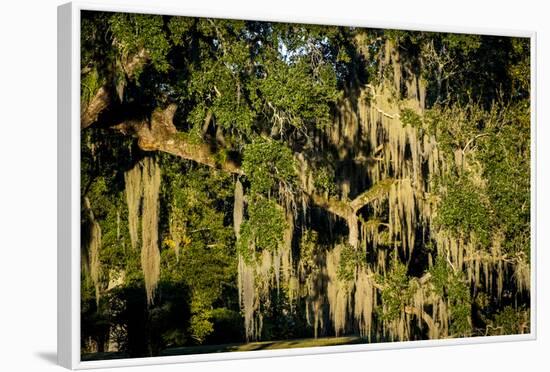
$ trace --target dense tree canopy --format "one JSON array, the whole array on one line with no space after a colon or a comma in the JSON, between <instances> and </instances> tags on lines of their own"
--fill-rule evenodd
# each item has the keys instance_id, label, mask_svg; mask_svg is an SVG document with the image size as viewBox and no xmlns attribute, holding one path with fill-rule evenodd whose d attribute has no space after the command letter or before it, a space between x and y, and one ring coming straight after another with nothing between
<instances>
[{"instance_id":1,"label":"dense tree canopy","mask_svg":"<svg viewBox=\"0 0 550 372\"><path fill-rule=\"evenodd\" d=\"M524 333L530 330L530 47L528 39L501 37L119 13L83 12L81 25L82 353L115 352L114 356L145 356L166 354L174 350L212 350L205 346L256 341L351 336L366 342Z\"/></svg>"}]
</instances>

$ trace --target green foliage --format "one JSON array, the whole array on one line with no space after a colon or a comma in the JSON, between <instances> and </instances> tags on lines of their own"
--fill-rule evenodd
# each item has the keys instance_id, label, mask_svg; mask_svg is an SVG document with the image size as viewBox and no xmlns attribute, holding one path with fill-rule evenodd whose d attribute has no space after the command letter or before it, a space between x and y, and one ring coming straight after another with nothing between
<instances>
[{"instance_id":1,"label":"green foliage","mask_svg":"<svg viewBox=\"0 0 550 372\"><path fill-rule=\"evenodd\" d=\"M212 305L212 300L208 294L208 292L201 289L199 290L193 290L192 292L191 313L192 315L190 319L189 332L194 340L199 344L203 342L208 335L212 333L214 329L211 321Z\"/></svg>"},{"instance_id":2,"label":"green foliage","mask_svg":"<svg viewBox=\"0 0 550 372\"><path fill-rule=\"evenodd\" d=\"M526 98L530 91L531 76L530 55L530 40L523 38L513 38L511 42L513 52L511 54L515 63L510 64L508 68L508 73L512 82L512 90L517 94Z\"/></svg>"},{"instance_id":3,"label":"green foliage","mask_svg":"<svg viewBox=\"0 0 550 372\"><path fill-rule=\"evenodd\" d=\"M170 47L164 31L164 21L162 16L138 14L114 13L109 20L110 28L113 35L114 44L121 57L125 58L133 54L138 53L143 47L151 60L152 65L159 71L166 72L169 67L166 57Z\"/></svg>"},{"instance_id":4,"label":"green foliage","mask_svg":"<svg viewBox=\"0 0 550 372\"><path fill-rule=\"evenodd\" d=\"M452 335L467 336L471 333L471 304L470 291L461 273L455 273L450 279L447 288L450 305L450 314L451 322L449 331Z\"/></svg>"},{"instance_id":5,"label":"green foliage","mask_svg":"<svg viewBox=\"0 0 550 372\"><path fill-rule=\"evenodd\" d=\"M206 337L212 333L214 329L213 327L213 323L209 320L209 316L204 313L199 313L201 314L196 314L191 317L190 324L190 331L193 338L199 344L203 342L206 338Z\"/></svg>"},{"instance_id":6,"label":"green foliage","mask_svg":"<svg viewBox=\"0 0 550 372\"><path fill-rule=\"evenodd\" d=\"M441 194L442 200L438 213L437 223L456 234L467 234L472 230L486 245L495 230L504 233L505 237L503 244L506 251L515 254L521 252L527 254L529 249L530 197L530 119L529 104L525 99L513 104L494 103L488 111L478 104L470 103L463 105L455 104L443 107L435 107L427 111L422 119L408 111L403 112L402 121L406 124L416 125L420 123L423 129L436 136L439 146L451 164L455 162L455 152L459 153L469 165L468 171L461 168L452 169L452 175L448 175L438 181L435 186ZM480 187L480 179L484 180L484 186Z\"/></svg>"},{"instance_id":7,"label":"green foliage","mask_svg":"<svg viewBox=\"0 0 550 372\"><path fill-rule=\"evenodd\" d=\"M400 119L403 125L409 125L413 127L414 128L422 128L422 117L413 110L411 109L403 109L402 111L401 109Z\"/></svg>"},{"instance_id":8,"label":"green foliage","mask_svg":"<svg viewBox=\"0 0 550 372\"><path fill-rule=\"evenodd\" d=\"M357 249L347 244L345 244L340 254L340 259L339 264L337 270L337 275L338 279L344 282L352 282L355 277L356 269L364 263L364 256L362 251Z\"/></svg>"},{"instance_id":9,"label":"green foliage","mask_svg":"<svg viewBox=\"0 0 550 372\"><path fill-rule=\"evenodd\" d=\"M338 97L336 64L332 54L324 53L318 48L326 48L321 44L326 36L321 32L313 32L310 28L296 29L290 34L285 26L277 25L266 27L254 22L206 19L193 20L187 19L169 20L168 25L175 45L193 46L193 50L183 56L183 60L189 60L187 76L182 76L178 83L179 99L185 104L189 104L188 122L193 126L202 126L208 112L213 115L215 123L233 136L249 138L254 130L275 127L281 131L291 128L302 128L310 124L320 126L328 124L330 119L330 106Z\"/></svg>"},{"instance_id":10,"label":"green foliage","mask_svg":"<svg viewBox=\"0 0 550 372\"><path fill-rule=\"evenodd\" d=\"M229 62L212 59L204 59L201 64L200 69L192 69L188 86L189 94L198 102L193 108L190 113L189 119L193 126L201 127L209 109L214 116L217 124L226 129L234 128L245 134L249 134L255 118L256 114L246 101L243 82L241 82L240 73L228 67Z\"/></svg>"},{"instance_id":11,"label":"green foliage","mask_svg":"<svg viewBox=\"0 0 550 372\"><path fill-rule=\"evenodd\" d=\"M168 27L170 31L170 39L175 46L182 46L186 42L187 42L191 39L189 34L193 29L197 21L193 18L185 17L172 17L168 22Z\"/></svg>"},{"instance_id":12,"label":"green foliage","mask_svg":"<svg viewBox=\"0 0 550 372\"><path fill-rule=\"evenodd\" d=\"M100 77L97 69L93 68L91 71L84 75L81 79L81 101L83 105L87 104L94 96L97 92L104 82Z\"/></svg>"},{"instance_id":13,"label":"green foliage","mask_svg":"<svg viewBox=\"0 0 550 372\"><path fill-rule=\"evenodd\" d=\"M183 167L167 157L164 160L165 176L163 200L172 210L179 210L178 216L183 216L184 236L180 236L183 245L177 258L173 247L163 250L161 262L161 281L184 284L190 291L190 309L191 315L187 332L195 343L202 343L213 331L212 313L216 308L215 304L223 294L223 289L227 286L231 286L234 279L236 262L232 245L232 230L225 224L224 203L228 203L231 197L229 176L222 173L211 173L202 168L195 169Z\"/></svg>"},{"instance_id":14,"label":"green foliage","mask_svg":"<svg viewBox=\"0 0 550 372\"><path fill-rule=\"evenodd\" d=\"M88 198L93 201L92 208L93 213L101 228L102 234L100 253L100 278L102 282L101 287L107 287L108 281L122 271L126 272L125 281L129 283L134 280L143 280L139 262L139 252L132 252L126 221L127 221L127 211L123 193L121 192L114 192L110 187L115 180L114 177L108 177L102 176L96 178L92 184L87 194Z\"/></svg>"},{"instance_id":15,"label":"green foliage","mask_svg":"<svg viewBox=\"0 0 550 372\"><path fill-rule=\"evenodd\" d=\"M310 273L314 271L318 271L320 269L316 263L319 255L319 235L316 231L307 229L309 230L305 230L301 236L300 242L301 254L301 262L303 263L305 272Z\"/></svg>"},{"instance_id":16,"label":"green foliage","mask_svg":"<svg viewBox=\"0 0 550 372\"><path fill-rule=\"evenodd\" d=\"M242 257L245 263L250 264L254 262L256 258L255 251L256 253L255 246L252 245L255 241L255 233L250 225L246 220L241 224L240 231L240 236L236 243L236 247L239 257Z\"/></svg>"},{"instance_id":17,"label":"green foliage","mask_svg":"<svg viewBox=\"0 0 550 372\"><path fill-rule=\"evenodd\" d=\"M251 201L248 208L249 219L243 223L241 227L241 236L239 240L237 248L240 254L248 261L254 259L250 250L251 244L258 250L266 249L270 251L274 251L282 244L284 231L287 227L284 211L275 201L259 196Z\"/></svg>"},{"instance_id":18,"label":"green foliage","mask_svg":"<svg viewBox=\"0 0 550 372\"><path fill-rule=\"evenodd\" d=\"M331 65L322 65L318 67L318 77L312 76L311 64L305 59L301 59L291 65L282 61L276 61L267 68L267 77L258 82L258 88L262 91L263 97L275 114L282 112L285 117L285 122L290 125L302 128L307 122L311 122L320 127L328 125L330 118L329 103L335 102L338 97L338 93L336 89L336 76Z\"/></svg>"},{"instance_id":19,"label":"green foliage","mask_svg":"<svg viewBox=\"0 0 550 372\"><path fill-rule=\"evenodd\" d=\"M333 171L325 167L321 167L314 175L314 183L315 189L319 191L328 195L336 195L336 186L335 179Z\"/></svg>"},{"instance_id":20,"label":"green foliage","mask_svg":"<svg viewBox=\"0 0 550 372\"><path fill-rule=\"evenodd\" d=\"M111 48L110 41L105 37L108 32L110 13L94 12L82 11L81 24L81 69L92 68L96 68L100 74L105 75L108 66L112 61Z\"/></svg>"},{"instance_id":21,"label":"green foliage","mask_svg":"<svg viewBox=\"0 0 550 372\"><path fill-rule=\"evenodd\" d=\"M492 234L492 218L488 204L484 196L476 186L464 176L457 178L451 178L447 184L447 192L438 209L436 221L439 226L453 233L457 236L467 236L471 233L475 234L483 244L488 244Z\"/></svg>"},{"instance_id":22,"label":"green foliage","mask_svg":"<svg viewBox=\"0 0 550 372\"><path fill-rule=\"evenodd\" d=\"M441 38L444 45L452 52L467 55L478 50L481 46L482 40L481 36L477 35L457 34L443 34Z\"/></svg>"},{"instance_id":23,"label":"green foliage","mask_svg":"<svg viewBox=\"0 0 550 372\"><path fill-rule=\"evenodd\" d=\"M470 172L459 169L453 170L460 176L451 176L441 182L438 187L445 186L448 192L443 192L438 221L442 226L447 227L455 233L473 231L486 244L495 230L505 233L504 248L509 253L527 252L529 246L530 196L530 118L529 105L526 100L507 106L496 103L488 111L476 104L454 105L445 108L437 107L428 111L423 119L424 127L431 133L437 136L440 148L444 151L449 161L454 162L454 152L459 151L465 157L464 161L472 164ZM486 187L475 186L472 180L481 177L486 181Z\"/></svg>"},{"instance_id":24,"label":"green foliage","mask_svg":"<svg viewBox=\"0 0 550 372\"><path fill-rule=\"evenodd\" d=\"M382 320L391 321L396 320L400 315L404 307L409 304L417 288L417 284L408 277L406 265L397 260L393 260L391 269L386 276L380 276L376 279L383 287L381 292L381 296L383 307L377 308L378 313Z\"/></svg>"},{"instance_id":25,"label":"green foliage","mask_svg":"<svg viewBox=\"0 0 550 372\"><path fill-rule=\"evenodd\" d=\"M262 199L254 200L249 207L249 222L256 236L257 247L271 250L275 250L280 242L281 244L284 231L287 226L282 208L275 202L271 200Z\"/></svg>"},{"instance_id":26,"label":"green foliage","mask_svg":"<svg viewBox=\"0 0 550 372\"><path fill-rule=\"evenodd\" d=\"M277 141L261 138L259 138L245 146L242 168L251 184L251 190L252 194L269 194L276 184L282 183L291 186L296 177L295 163L291 150L283 143Z\"/></svg>"},{"instance_id":27,"label":"green foliage","mask_svg":"<svg viewBox=\"0 0 550 372\"><path fill-rule=\"evenodd\" d=\"M499 125L487 140L480 144L480 159L484 165L483 175L487 182L487 194L495 215L495 220L500 230L505 234L504 247L508 253L517 253L522 252L529 256L530 240L530 171L531 167L530 158L530 113L527 101L510 107L502 109L502 118Z\"/></svg>"},{"instance_id":28,"label":"green foliage","mask_svg":"<svg viewBox=\"0 0 550 372\"><path fill-rule=\"evenodd\" d=\"M423 123L423 129L437 138L439 147L450 161L454 160L454 151L471 150L470 147L466 148L466 145L473 147L477 144L482 142L487 139L484 136L476 140L476 136L485 134L486 127L495 119L492 116L495 112L488 111L475 102L468 101L468 103L444 105L444 106L437 105L426 111L425 115L420 122ZM412 117L413 123L419 123L417 118Z\"/></svg>"},{"instance_id":29,"label":"green foliage","mask_svg":"<svg viewBox=\"0 0 550 372\"><path fill-rule=\"evenodd\" d=\"M527 98L529 90L529 39L460 34L421 32L411 32L399 30L388 30L383 33L387 38L398 44L403 53L414 59L422 58L424 64L420 68L416 66L428 85L427 98L428 107L443 103L456 103L463 104L472 99L487 108L496 100L504 94L509 99Z\"/></svg>"},{"instance_id":30,"label":"green foliage","mask_svg":"<svg viewBox=\"0 0 550 372\"><path fill-rule=\"evenodd\" d=\"M434 265L429 271L434 292L439 296L446 299L450 310L450 326L449 330L451 335L456 336L466 336L470 335L472 329L471 320L471 306L472 302L469 288L461 272L454 272L443 258L438 257Z\"/></svg>"},{"instance_id":31,"label":"green foliage","mask_svg":"<svg viewBox=\"0 0 550 372\"><path fill-rule=\"evenodd\" d=\"M435 293L442 298L445 294L445 289L448 282L448 278L451 273L450 269L446 261L442 258L438 257L433 267L428 271L431 275L431 282L434 288Z\"/></svg>"},{"instance_id":32,"label":"green foliage","mask_svg":"<svg viewBox=\"0 0 550 372\"><path fill-rule=\"evenodd\" d=\"M169 344L186 342L187 335L196 343L202 343L213 330L213 311L217 308L215 303L223 297L225 288L234 286L236 261L232 243L232 229L225 224L224 205L232 196L230 179L225 173L211 173L202 168L196 169L188 168L166 156L162 158L163 170L163 185L161 207L167 203L171 207L163 210L180 210L180 215L185 216L184 224L188 238L187 242L181 249L178 259L172 246L166 244L161 251L161 279L160 287L161 297L164 288L178 287L183 294L186 289L191 293L189 300L190 315L188 325L178 322L173 322L169 325L162 325L165 319L170 319L176 308L181 312L181 306L173 301L161 302L149 310L164 331L160 342ZM143 285L139 250L133 251L130 244L127 226L127 214L123 192L113 193L109 187L113 180L100 177L93 182L88 192L90 199L94 201L93 208L102 229L102 246L100 254L101 264L104 280L113 279L114 274L124 272L124 286L130 287ZM83 301L93 296L93 286L84 281ZM167 240L170 236L166 235L162 239Z\"/></svg>"},{"instance_id":33,"label":"green foliage","mask_svg":"<svg viewBox=\"0 0 550 372\"><path fill-rule=\"evenodd\" d=\"M508 335L525 333L529 331L530 316L530 312L524 308L517 309L511 306L507 306L495 315L494 320L489 326L490 334L497 335Z\"/></svg>"}]
</instances>

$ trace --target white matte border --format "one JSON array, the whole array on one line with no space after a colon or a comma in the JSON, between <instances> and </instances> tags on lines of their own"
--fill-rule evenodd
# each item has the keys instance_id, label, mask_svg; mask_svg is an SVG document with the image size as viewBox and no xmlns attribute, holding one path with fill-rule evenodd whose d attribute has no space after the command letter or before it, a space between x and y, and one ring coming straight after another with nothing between
<instances>
[{"instance_id":1,"label":"white matte border","mask_svg":"<svg viewBox=\"0 0 550 372\"><path fill-rule=\"evenodd\" d=\"M58 7L58 303L58 362L67 368L84 369L210 361L321 354L396 349L535 340L537 336L536 309L536 271L537 267L536 234L536 163L536 35L535 31L515 30L501 30L466 27L455 27L369 21L360 22L343 19L280 15L255 11L220 12L215 10L184 7L176 7L89 3L77 1ZM465 338L379 343L252 351L120 359L80 362L80 222L80 166L80 10L124 12L196 17L204 17L298 23L305 23L386 29L477 34L530 38L531 42L531 272L531 325L529 334L517 335L473 337ZM67 60L70 54L70 66ZM64 92L70 86L70 92ZM65 158L70 152L70 159ZM66 307L70 303L70 311ZM69 32L70 36L63 33Z\"/></svg>"}]
</instances>

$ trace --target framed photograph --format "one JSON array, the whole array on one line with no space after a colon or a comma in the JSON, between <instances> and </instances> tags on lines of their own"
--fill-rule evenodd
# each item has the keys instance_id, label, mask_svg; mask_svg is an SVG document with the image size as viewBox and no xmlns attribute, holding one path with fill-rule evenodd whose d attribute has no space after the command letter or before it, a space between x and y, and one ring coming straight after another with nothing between
<instances>
[{"instance_id":1,"label":"framed photograph","mask_svg":"<svg viewBox=\"0 0 550 372\"><path fill-rule=\"evenodd\" d=\"M535 32L453 29L376 24L351 24L344 20L278 19L259 14L200 14L189 10L91 5L77 2L58 7L58 354L60 365L74 369L477 343L535 339L535 86Z\"/></svg>"}]
</instances>

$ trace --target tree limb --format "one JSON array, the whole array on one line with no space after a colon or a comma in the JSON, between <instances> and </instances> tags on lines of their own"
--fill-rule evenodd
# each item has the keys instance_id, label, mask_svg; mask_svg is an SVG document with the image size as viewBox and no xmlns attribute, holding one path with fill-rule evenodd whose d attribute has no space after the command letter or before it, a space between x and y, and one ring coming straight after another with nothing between
<instances>
[{"instance_id":1,"label":"tree limb","mask_svg":"<svg viewBox=\"0 0 550 372\"><path fill-rule=\"evenodd\" d=\"M416 316L423 320L430 330L430 333L437 334L438 329L432 317L422 309L416 308L418 307L409 306L405 306L405 310L404 308L405 313Z\"/></svg>"},{"instance_id":2,"label":"tree limb","mask_svg":"<svg viewBox=\"0 0 550 372\"><path fill-rule=\"evenodd\" d=\"M172 104L163 110L158 109L154 111L149 121L145 120L130 120L117 124L112 128L126 135L132 135L138 139L138 146L144 151L161 151L214 168L241 175L244 174L239 164L231 160L219 161L216 157L216 153L212 150L210 145L203 143L192 143L185 137L183 133L178 132L172 122L174 114L176 110L176 105Z\"/></svg>"},{"instance_id":3,"label":"tree limb","mask_svg":"<svg viewBox=\"0 0 550 372\"><path fill-rule=\"evenodd\" d=\"M364 192L358 196L353 200L349 204L352 209L354 213L357 213L360 209L374 200L378 199L384 196L389 190L389 189L396 181L392 178L388 178L379 182L374 185L368 190Z\"/></svg>"},{"instance_id":4,"label":"tree limb","mask_svg":"<svg viewBox=\"0 0 550 372\"><path fill-rule=\"evenodd\" d=\"M107 83L100 87L87 104L82 103L81 112L81 129L85 129L93 124L97 121L99 116L104 110L108 108L112 101L112 88L110 84ZM139 69L143 67L149 58L146 49L142 49L121 63L122 70L128 78L132 78Z\"/></svg>"},{"instance_id":5,"label":"tree limb","mask_svg":"<svg viewBox=\"0 0 550 372\"><path fill-rule=\"evenodd\" d=\"M462 154L465 155L465 153L469 146L475 142L478 139L482 137L487 136L490 134L488 133L482 133L480 134L479 134L470 139L465 145L462 150Z\"/></svg>"},{"instance_id":6,"label":"tree limb","mask_svg":"<svg viewBox=\"0 0 550 372\"><path fill-rule=\"evenodd\" d=\"M222 161L213 147L205 143L194 143L189 140L184 133L178 132L173 123L173 118L177 105L173 104L163 110L158 109L153 112L149 120L128 120L111 127L125 135L131 135L137 138L139 147L144 151L160 151L174 155L184 159L235 174L245 175L238 161L227 159ZM354 247L358 247L359 222L357 214L360 209L369 203L384 196L395 181L394 179L385 179L376 184L371 188L351 201L342 200L332 197L327 197L314 192L307 194L315 205L347 221L349 231L349 243Z\"/></svg>"},{"instance_id":7,"label":"tree limb","mask_svg":"<svg viewBox=\"0 0 550 372\"><path fill-rule=\"evenodd\" d=\"M110 105L111 101L111 95L106 85L100 87L93 97L92 97L87 105L83 105L81 109L81 129L84 129L96 122L101 112L102 112Z\"/></svg>"},{"instance_id":8,"label":"tree limb","mask_svg":"<svg viewBox=\"0 0 550 372\"><path fill-rule=\"evenodd\" d=\"M346 220L349 229L348 242L351 246L357 248L359 241L359 220L357 214L360 209L371 202L384 196L388 192L391 185L395 183L395 179L389 178L379 182L369 189L358 196L350 202L341 200L334 198L329 198L316 194L311 195L312 202L319 207L323 208L335 215L340 217Z\"/></svg>"},{"instance_id":9,"label":"tree limb","mask_svg":"<svg viewBox=\"0 0 550 372\"><path fill-rule=\"evenodd\" d=\"M332 197L326 197L316 193L310 194L310 196L313 203L317 206L327 210L328 211L337 216L347 220L349 219L350 214L353 214L353 210L350 205L346 202Z\"/></svg>"}]
</instances>

